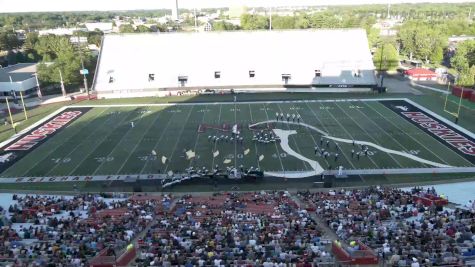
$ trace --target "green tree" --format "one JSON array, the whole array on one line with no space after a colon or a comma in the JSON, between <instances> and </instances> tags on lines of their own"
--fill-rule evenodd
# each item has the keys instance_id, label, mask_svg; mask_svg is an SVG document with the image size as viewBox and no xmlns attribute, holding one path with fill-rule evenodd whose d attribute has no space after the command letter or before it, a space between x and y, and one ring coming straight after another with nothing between
<instances>
[{"instance_id":1,"label":"green tree","mask_svg":"<svg viewBox=\"0 0 475 267\"><path fill-rule=\"evenodd\" d=\"M152 31L149 27L142 25L138 25L135 31L136 32L143 33L148 32L152 32Z\"/></svg>"},{"instance_id":2,"label":"green tree","mask_svg":"<svg viewBox=\"0 0 475 267\"><path fill-rule=\"evenodd\" d=\"M377 70L379 71L384 70L395 70L399 65L399 56L397 51L393 44L389 42L384 42L375 52L373 56L373 61Z\"/></svg>"},{"instance_id":3,"label":"green tree","mask_svg":"<svg viewBox=\"0 0 475 267\"><path fill-rule=\"evenodd\" d=\"M300 29L305 29L310 28L310 25L311 27L309 16L308 18L307 14L303 13L298 15L295 20L295 28Z\"/></svg>"},{"instance_id":4,"label":"green tree","mask_svg":"<svg viewBox=\"0 0 475 267\"><path fill-rule=\"evenodd\" d=\"M458 44L455 54L451 59L451 66L457 70L458 74L457 84L463 86L471 86L474 84L475 66L475 40L468 40Z\"/></svg>"},{"instance_id":5,"label":"green tree","mask_svg":"<svg viewBox=\"0 0 475 267\"><path fill-rule=\"evenodd\" d=\"M466 68L464 69L460 72L459 73L457 81L457 85L467 87L473 86L474 84L474 75L475 67L471 67L473 68Z\"/></svg>"},{"instance_id":6,"label":"green tree","mask_svg":"<svg viewBox=\"0 0 475 267\"><path fill-rule=\"evenodd\" d=\"M381 40L380 39L380 33L378 29L374 28L370 27L372 28L370 28L366 30L367 34L367 36L369 47L374 47L378 46Z\"/></svg>"},{"instance_id":7,"label":"green tree","mask_svg":"<svg viewBox=\"0 0 475 267\"><path fill-rule=\"evenodd\" d=\"M267 17L265 16L257 15L243 14L241 17L241 25L242 29L246 30L250 30L265 29L269 28L269 21Z\"/></svg>"},{"instance_id":8,"label":"green tree","mask_svg":"<svg viewBox=\"0 0 475 267\"><path fill-rule=\"evenodd\" d=\"M82 81L82 76L78 73L81 68L81 57L77 47L70 43L68 37L50 36L46 36L44 37L40 37L36 47L38 54L42 57L43 61L38 67L38 71L41 81L48 84L61 82L59 72L61 69L64 83L68 85L73 84L80 84ZM81 52L85 65L88 66L92 63L92 57L87 50L88 49L81 48Z\"/></svg>"},{"instance_id":9,"label":"green tree","mask_svg":"<svg viewBox=\"0 0 475 267\"><path fill-rule=\"evenodd\" d=\"M294 29L295 27L296 22L296 18L293 16L273 16L272 19L272 28L275 29Z\"/></svg>"},{"instance_id":10,"label":"green tree","mask_svg":"<svg viewBox=\"0 0 475 267\"><path fill-rule=\"evenodd\" d=\"M21 46L21 42L18 39L15 33L5 32L0 32L0 50L11 51L11 50L19 48Z\"/></svg>"},{"instance_id":11,"label":"green tree","mask_svg":"<svg viewBox=\"0 0 475 267\"><path fill-rule=\"evenodd\" d=\"M402 52L412 60L413 57L427 62L430 60L434 60L436 64L441 61L443 57L442 52L445 45L447 37L439 28L424 22L415 22L414 21L403 24L398 33L398 38L402 48Z\"/></svg>"},{"instance_id":12,"label":"green tree","mask_svg":"<svg viewBox=\"0 0 475 267\"><path fill-rule=\"evenodd\" d=\"M132 25L130 24L122 24L119 28L120 33L134 33L135 31Z\"/></svg>"},{"instance_id":13,"label":"green tree","mask_svg":"<svg viewBox=\"0 0 475 267\"><path fill-rule=\"evenodd\" d=\"M239 28L240 27L233 24L229 23L225 21L216 21L214 22L213 23L213 30L216 31L225 31L238 30Z\"/></svg>"}]
</instances>

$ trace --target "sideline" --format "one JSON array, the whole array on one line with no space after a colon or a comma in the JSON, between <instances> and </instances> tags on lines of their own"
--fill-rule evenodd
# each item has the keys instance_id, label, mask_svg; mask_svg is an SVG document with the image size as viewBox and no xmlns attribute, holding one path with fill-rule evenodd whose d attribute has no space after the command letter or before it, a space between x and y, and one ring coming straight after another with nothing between
<instances>
[{"instance_id":1,"label":"sideline","mask_svg":"<svg viewBox=\"0 0 475 267\"><path fill-rule=\"evenodd\" d=\"M414 86L419 87L430 90L441 93L447 95L451 93L447 92L447 90L444 90L428 86L419 84L412 81L411 82L410 84Z\"/></svg>"}]
</instances>

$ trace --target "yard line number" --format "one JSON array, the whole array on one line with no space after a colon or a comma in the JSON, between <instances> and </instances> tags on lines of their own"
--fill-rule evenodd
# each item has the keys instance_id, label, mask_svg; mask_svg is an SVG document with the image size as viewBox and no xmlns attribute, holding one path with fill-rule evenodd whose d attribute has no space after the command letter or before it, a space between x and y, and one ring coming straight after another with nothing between
<instances>
[{"instance_id":1,"label":"yard line number","mask_svg":"<svg viewBox=\"0 0 475 267\"><path fill-rule=\"evenodd\" d=\"M280 154L280 158L284 158L287 157L287 153L283 152L279 154L277 154L278 153L273 153L272 156L274 158L279 158L279 156Z\"/></svg>"},{"instance_id":2,"label":"yard line number","mask_svg":"<svg viewBox=\"0 0 475 267\"><path fill-rule=\"evenodd\" d=\"M71 160L71 158L67 157L63 158L53 158L51 159L54 163L59 164L65 164L70 162Z\"/></svg>"}]
</instances>

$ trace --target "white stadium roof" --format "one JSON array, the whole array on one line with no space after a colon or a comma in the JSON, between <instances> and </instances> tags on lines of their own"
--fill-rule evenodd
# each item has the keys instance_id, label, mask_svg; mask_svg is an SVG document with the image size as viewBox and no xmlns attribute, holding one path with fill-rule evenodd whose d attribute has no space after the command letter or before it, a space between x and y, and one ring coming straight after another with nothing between
<instances>
[{"instance_id":1,"label":"white stadium roof","mask_svg":"<svg viewBox=\"0 0 475 267\"><path fill-rule=\"evenodd\" d=\"M374 67L365 32L361 29L347 29L343 30L310 30L217 32L195 33L137 34L105 35L94 86L97 92L128 91L162 88L175 88L181 86L178 80L179 76L187 76L186 87L191 88L257 86L280 86L284 84L281 74L291 74L288 85L299 86L303 85L325 86L332 85L369 86L376 84L374 73ZM315 77L316 70L321 71L321 77ZM254 71L255 76L250 78L249 71ZM149 74L154 74L154 80L149 80ZM219 72L220 77L215 79L215 72Z\"/></svg>"}]
</instances>

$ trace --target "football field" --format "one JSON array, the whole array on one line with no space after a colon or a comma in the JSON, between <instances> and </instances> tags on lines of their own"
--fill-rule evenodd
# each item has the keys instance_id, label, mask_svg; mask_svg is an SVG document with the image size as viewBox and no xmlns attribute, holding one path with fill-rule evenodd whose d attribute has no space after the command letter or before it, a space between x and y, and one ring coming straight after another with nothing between
<instances>
[{"instance_id":1,"label":"football field","mask_svg":"<svg viewBox=\"0 0 475 267\"><path fill-rule=\"evenodd\" d=\"M192 167L201 169L226 168L258 168L266 174L284 177L302 177L328 170L340 168L357 173L367 170L408 169L463 167L475 167L475 149L473 133L442 120L429 111L401 99L385 100L347 100L349 101L287 101L236 103L201 103L92 106L88 107L72 106L57 113L2 147L0 169L2 177L38 177L124 175L174 173L184 173L187 168Z\"/></svg>"}]
</instances>

